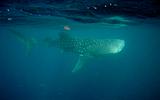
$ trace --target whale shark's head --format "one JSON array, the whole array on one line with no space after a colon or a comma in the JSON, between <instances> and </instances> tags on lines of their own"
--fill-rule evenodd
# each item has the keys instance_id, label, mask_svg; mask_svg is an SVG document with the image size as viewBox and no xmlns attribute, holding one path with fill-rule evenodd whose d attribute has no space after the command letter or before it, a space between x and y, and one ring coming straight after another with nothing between
<instances>
[{"instance_id":1,"label":"whale shark's head","mask_svg":"<svg viewBox=\"0 0 160 100\"><path fill-rule=\"evenodd\" d=\"M97 55L95 56L100 55L113 54L121 52L125 45L125 41L124 40L116 39L103 39L105 40L100 40L96 41L99 43L94 43L97 45L92 46L89 50L89 51L91 55Z\"/></svg>"},{"instance_id":2,"label":"whale shark's head","mask_svg":"<svg viewBox=\"0 0 160 100\"><path fill-rule=\"evenodd\" d=\"M125 45L125 41L123 40L117 39L113 41L112 42L109 47L110 49L109 48L110 52L111 53L117 53L121 52ZM107 48L107 50L108 50L108 49Z\"/></svg>"}]
</instances>

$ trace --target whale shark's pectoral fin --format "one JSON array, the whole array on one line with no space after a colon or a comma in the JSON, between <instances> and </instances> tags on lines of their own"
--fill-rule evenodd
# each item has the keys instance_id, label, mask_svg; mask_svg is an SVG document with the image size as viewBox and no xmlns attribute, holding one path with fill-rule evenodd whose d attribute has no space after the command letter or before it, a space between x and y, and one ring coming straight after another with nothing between
<instances>
[{"instance_id":1,"label":"whale shark's pectoral fin","mask_svg":"<svg viewBox=\"0 0 160 100\"><path fill-rule=\"evenodd\" d=\"M78 60L75 66L72 71L73 73L79 71L89 59L89 56L81 55L80 55Z\"/></svg>"}]
</instances>

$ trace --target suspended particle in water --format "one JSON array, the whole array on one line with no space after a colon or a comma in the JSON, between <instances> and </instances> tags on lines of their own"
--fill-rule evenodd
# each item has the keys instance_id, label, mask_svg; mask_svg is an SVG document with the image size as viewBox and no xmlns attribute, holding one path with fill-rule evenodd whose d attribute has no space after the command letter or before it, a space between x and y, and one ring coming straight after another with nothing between
<instances>
[{"instance_id":1,"label":"suspended particle in water","mask_svg":"<svg viewBox=\"0 0 160 100\"><path fill-rule=\"evenodd\" d=\"M118 4L113 4L113 6L118 6Z\"/></svg>"},{"instance_id":2,"label":"suspended particle in water","mask_svg":"<svg viewBox=\"0 0 160 100\"><path fill-rule=\"evenodd\" d=\"M96 10L98 8L94 6L93 8Z\"/></svg>"},{"instance_id":3,"label":"suspended particle in water","mask_svg":"<svg viewBox=\"0 0 160 100\"><path fill-rule=\"evenodd\" d=\"M9 12L11 10L9 9L5 9Z\"/></svg>"},{"instance_id":4,"label":"suspended particle in water","mask_svg":"<svg viewBox=\"0 0 160 100\"><path fill-rule=\"evenodd\" d=\"M7 18L8 21L11 21L13 19L11 18Z\"/></svg>"}]
</instances>

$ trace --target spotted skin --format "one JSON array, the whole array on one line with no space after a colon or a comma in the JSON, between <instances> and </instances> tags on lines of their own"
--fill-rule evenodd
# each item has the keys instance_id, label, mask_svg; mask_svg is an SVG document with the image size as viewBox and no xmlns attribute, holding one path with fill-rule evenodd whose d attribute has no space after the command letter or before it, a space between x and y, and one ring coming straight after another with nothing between
<instances>
[{"instance_id":1,"label":"spotted skin","mask_svg":"<svg viewBox=\"0 0 160 100\"><path fill-rule=\"evenodd\" d=\"M119 53L123 49L125 45L125 41L124 40L116 39L81 39L77 38L79 39L73 38L59 38L61 39L53 40L52 42L50 41L51 44L49 45L52 45L58 48L63 50L65 52L70 52L75 53L80 55L78 60L72 71L74 73L80 70L88 60L89 58L94 57L105 56L103 55L112 54Z\"/></svg>"},{"instance_id":2,"label":"spotted skin","mask_svg":"<svg viewBox=\"0 0 160 100\"><path fill-rule=\"evenodd\" d=\"M123 48L125 44L124 41L125 40L115 39L77 39L73 38L75 39L68 39L54 40L54 42L52 42L56 47L61 49L66 52L71 52L82 55L97 56L105 55L111 53L116 53L120 52Z\"/></svg>"}]
</instances>

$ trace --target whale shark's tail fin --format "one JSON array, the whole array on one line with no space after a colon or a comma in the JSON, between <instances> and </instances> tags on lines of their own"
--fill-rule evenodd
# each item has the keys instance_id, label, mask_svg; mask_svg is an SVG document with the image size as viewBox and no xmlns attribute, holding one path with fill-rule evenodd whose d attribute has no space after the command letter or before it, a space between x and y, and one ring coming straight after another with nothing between
<instances>
[{"instance_id":1,"label":"whale shark's tail fin","mask_svg":"<svg viewBox=\"0 0 160 100\"><path fill-rule=\"evenodd\" d=\"M33 48L37 43L37 40L34 38L30 38L26 43L26 49L27 47L26 55L30 55Z\"/></svg>"},{"instance_id":2,"label":"whale shark's tail fin","mask_svg":"<svg viewBox=\"0 0 160 100\"><path fill-rule=\"evenodd\" d=\"M31 54L31 51L36 44L37 44L37 40L35 38L31 37L32 38L27 37L21 33L15 30L11 29L9 29L10 33L18 40L25 45L27 50L26 49L26 54L27 56Z\"/></svg>"}]
</instances>

